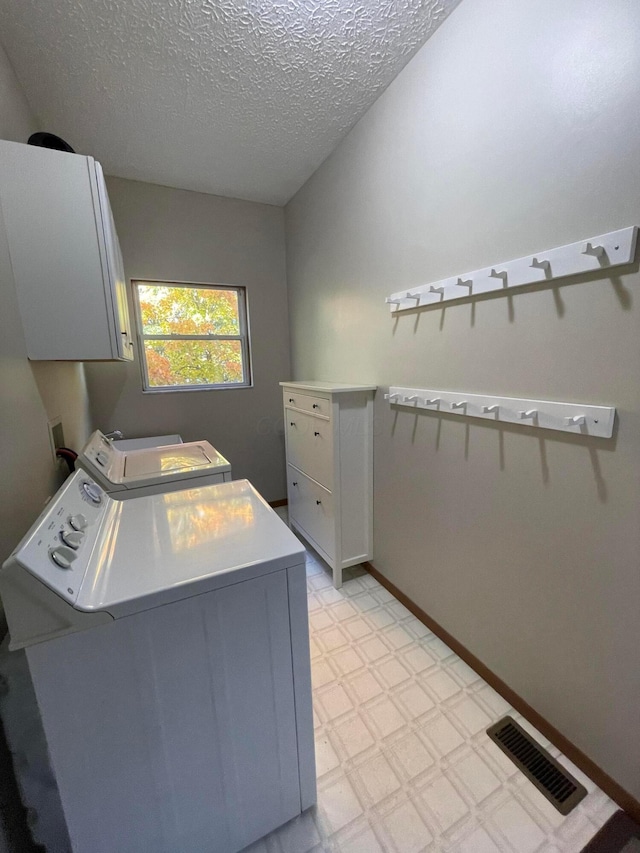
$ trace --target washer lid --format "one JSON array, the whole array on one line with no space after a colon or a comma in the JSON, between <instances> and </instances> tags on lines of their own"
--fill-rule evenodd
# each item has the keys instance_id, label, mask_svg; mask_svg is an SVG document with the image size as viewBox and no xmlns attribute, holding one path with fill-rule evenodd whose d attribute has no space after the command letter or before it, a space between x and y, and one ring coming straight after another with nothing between
<instances>
[{"instance_id":1,"label":"washer lid","mask_svg":"<svg viewBox=\"0 0 640 853\"><path fill-rule=\"evenodd\" d=\"M150 448L139 451L130 451L126 453L124 472L124 478L137 477L152 474L162 474L177 471L187 471L197 468L210 465L216 465L215 454L207 455L201 444L187 445L168 446L163 448Z\"/></svg>"},{"instance_id":2,"label":"washer lid","mask_svg":"<svg viewBox=\"0 0 640 853\"><path fill-rule=\"evenodd\" d=\"M123 452L124 462L121 475L115 479L113 483L120 483L126 487L160 483L180 479L188 479L213 474L229 472L231 468L230 463L206 440L181 444L156 447Z\"/></svg>"},{"instance_id":3,"label":"washer lid","mask_svg":"<svg viewBox=\"0 0 640 853\"><path fill-rule=\"evenodd\" d=\"M241 480L199 488L135 498L125 501L112 501L75 604L77 609L88 611L106 610L116 618L202 593L265 573L298 565L304 561L304 547L247 480Z\"/></svg>"}]
</instances>

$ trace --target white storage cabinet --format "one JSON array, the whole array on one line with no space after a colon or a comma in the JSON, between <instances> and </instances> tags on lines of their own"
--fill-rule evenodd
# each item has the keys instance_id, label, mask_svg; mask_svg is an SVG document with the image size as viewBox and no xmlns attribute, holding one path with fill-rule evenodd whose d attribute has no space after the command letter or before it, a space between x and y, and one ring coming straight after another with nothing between
<instances>
[{"instance_id":1,"label":"white storage cabinet","mask_svg":"<svg viewBox=\"0 0 640 853\"><path fill-rule=\"evenodd\" d=\"M5 141L0 141L0 205L29 359L37 360L132 360L134 348L122 259L101 166L91 157Z\"/></svg>"},{"instance_id":2,"label":"white storage cabinet","mask_svg":"<svg viewBox=\"0 0 640 853\"><path fill-rule=\"evenodd\" d=\"M342 569L372 558L373 492L373 397L376 386L363 386L318 382L282 382L284 407L287 467L288 506L290 523L313 547L333 570L334 587L342 586Z\"/></svg>"}]
</instances>

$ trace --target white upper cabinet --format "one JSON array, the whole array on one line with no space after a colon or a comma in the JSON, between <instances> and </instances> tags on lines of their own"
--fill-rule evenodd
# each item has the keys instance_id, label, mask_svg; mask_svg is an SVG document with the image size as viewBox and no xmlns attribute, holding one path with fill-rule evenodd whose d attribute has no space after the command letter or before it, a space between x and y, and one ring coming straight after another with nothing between
<instances>
[{"instance_id":1,"label":"white upper cabinet","mask_svg":"<svg viewBox=\"0 0 640 853\"><path fill-rule=\"evenodd\" d=\"M91 157L3 141L0 145L0 203L29 358L33 360L132 360L134 348L122 259L101 165Z\"/></svg>"}]
</instances>

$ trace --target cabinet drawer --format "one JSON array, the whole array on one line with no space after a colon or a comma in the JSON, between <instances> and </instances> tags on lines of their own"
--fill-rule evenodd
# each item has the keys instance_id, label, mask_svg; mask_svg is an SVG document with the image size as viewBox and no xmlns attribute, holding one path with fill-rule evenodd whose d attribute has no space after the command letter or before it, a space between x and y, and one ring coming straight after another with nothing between
<instances>
[{"instance_id":1,"label":"cabinet drawer","mask_svg":"<svg viewBox=\"0 0 640 853\"><path fill-rule=\"evenodd\" d=\"M285 408L291 407L326 417L331 417L331 401L328 399L299 393L295 391L284 390L283 397Z\"/></svg>"},{"instance_id":2,"label":"cabinet drawer","mask_svg":"<svg viewBox=\"0 0 640 853\"><path fill-rule=\"evenodd\" d=\"M285 409L285 426L287 438L287 445L288 461L297 468L303 471L312 478L331 490L333 482L333 439L331 422L297 411Z\"/></svg>"},{"instance_id":3,"label":"cabinet drawer","mask_svg":"<svg viewBox=\"0 0 640 853\"><path fill-rule=\"evenodd\" d=\"M289 511L290 519L295 523L333 560L335 553L335 521L332 494L297 470L289 464L288 469L288 483Z\"/></svg>"}]
</instances>

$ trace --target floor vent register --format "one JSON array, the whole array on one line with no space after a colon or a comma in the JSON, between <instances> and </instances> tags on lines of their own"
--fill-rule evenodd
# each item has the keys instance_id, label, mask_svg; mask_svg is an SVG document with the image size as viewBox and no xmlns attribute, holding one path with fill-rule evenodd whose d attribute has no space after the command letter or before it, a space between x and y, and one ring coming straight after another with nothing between
<instances>
[{"instance_id":1,"label":"floor vent register","mask_svg":"<svg viewBox=\"0 0 640 853\"><path fill-rule=\"evenodd\" d=\"M487 729L487 734L563 816L569 814L573 809L587 794L586 789L575 779L511 717L506 716Z\"/></svg>"}]
</instances>

